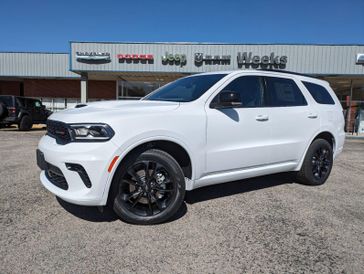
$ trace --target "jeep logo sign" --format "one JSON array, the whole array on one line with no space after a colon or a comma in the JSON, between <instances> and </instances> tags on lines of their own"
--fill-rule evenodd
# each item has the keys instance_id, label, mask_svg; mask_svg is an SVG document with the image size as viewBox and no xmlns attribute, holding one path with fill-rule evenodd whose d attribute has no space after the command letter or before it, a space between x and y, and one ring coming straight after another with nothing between
<instances>
[{"instance_id":1,"label":"jeep logo sign","mask_svg":"<svg viewBox=\"0 0 364 274\"><path fill-rule=\"evenodd\" d=\"M281 56L275 55L274 51L269 55L260 56L256 55L253 56L252 52L242 52L244 53L238 52L237 61L239 67L245 66L246 67L252 66L254 67L263 66L261 67L268 66L281 67L285 67L285 66L287 62L287 56Z\"/></svg>"},{"instance_id":2,"label":"jeep logo sign","mask_svg":"<svg viewBox=\"0 0 364 274\"><path fill-rule=\"evenodd\" d=\"M185 54L171 54L167 52L162 57L162 64L166 65L167 64L174 65L172 64L183 66L187 63L187 59Z\"/></svg>"}]
</instances>

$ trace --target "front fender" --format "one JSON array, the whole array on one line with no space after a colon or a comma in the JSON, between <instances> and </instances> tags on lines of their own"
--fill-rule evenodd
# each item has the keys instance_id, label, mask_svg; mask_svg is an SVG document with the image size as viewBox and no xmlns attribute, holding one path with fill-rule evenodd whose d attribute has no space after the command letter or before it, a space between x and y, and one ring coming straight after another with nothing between
<instances>
[{"instance_id":1,"label":"front fender","mask_svg":"<svg viewBox=\"0 0 364 274\"><path fill-rule=\"evenodd\" d=\"M108 197L111 184L117 168L122 160L134 149L139 146L149 142L156 141L168 141L173 142L179 145L186 150L189 156L191 161L192 171L192 178L194 178L195 166L195 156L192 152L192 150L190 146L184 142L180 138L173 136L171 136L170 132L166 135L161 135L159 130L159 135L150 135L150 133L148 137L144 136L147 134L141 134L127 141L120 145L114 142L114 144L118 146L118 148L115 152L112 158L118 155L119 159L115 162L114 167L110 173L106 182L103 194L103 200L104 204L106 204ZM190 186L186 185L186 189L193 189L193 179L188 183L192 184Z\"/></svg>"}]
</instances>

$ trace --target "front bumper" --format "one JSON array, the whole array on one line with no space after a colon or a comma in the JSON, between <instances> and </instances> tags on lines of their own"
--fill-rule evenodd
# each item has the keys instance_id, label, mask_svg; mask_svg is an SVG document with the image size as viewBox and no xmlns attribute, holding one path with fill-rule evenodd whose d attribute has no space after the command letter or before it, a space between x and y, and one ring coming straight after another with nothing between
<instances>
[{"instance_id":1,"label":"front bumper","mask_svg":"<svg viewBox=\"0 0 364 274\"><path fill-rule=\"evenodd\" d=\"M64 145L59 145L54 138L46 135L42 137L37 148L43 154L45 163L55 167L60 171L68 185L67 189L62 188L51 180L46 168L43 167L40 175L40 179L44 187L57 196L66 201L71 203L80 205L97 206L106 205L108 193L108 189L111 178L108 168L110 163L114 157L118 147L111 141L99 143L71 143ZM78 172L69 168L69 164L75 164L83 167L92 185L88 186Z\"/></svg>"}]
</instances>

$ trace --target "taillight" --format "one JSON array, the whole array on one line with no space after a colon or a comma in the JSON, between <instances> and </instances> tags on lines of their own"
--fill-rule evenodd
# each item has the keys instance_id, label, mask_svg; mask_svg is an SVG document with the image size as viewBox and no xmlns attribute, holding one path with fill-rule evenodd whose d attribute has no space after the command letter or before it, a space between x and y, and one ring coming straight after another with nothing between
<instances>
[{"instance_id":1,"label":"taillight","mask_svg":"<svg viewBox=\"0 0 364 274\"><path fill-rule=\"evenodd\" d=\"M9 113L10 114L16 114L16 108L14 107L9 107L7 108Z\"/></svg>"}]
</instances>

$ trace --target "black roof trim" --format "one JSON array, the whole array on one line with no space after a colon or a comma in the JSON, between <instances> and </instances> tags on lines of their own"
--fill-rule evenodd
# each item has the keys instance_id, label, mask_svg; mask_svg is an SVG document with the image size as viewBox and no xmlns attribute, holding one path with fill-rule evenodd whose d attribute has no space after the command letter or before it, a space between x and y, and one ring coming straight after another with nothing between
<instances>
[{"instance_id":1,"label":"black roof trim","mask_svg":"<svg viewBox=\"0 0 364 274\"><path fill-rule=\"evenodd\" d=\"M276 72L290 74L302 76L307 77L313 78L317 78L317 77L307 74L300 73L291 71L284 70L272 69L257 69L255 70L259 71Z\"/></svg>"}]
</instances>

